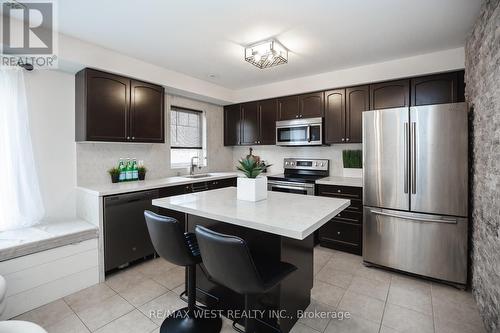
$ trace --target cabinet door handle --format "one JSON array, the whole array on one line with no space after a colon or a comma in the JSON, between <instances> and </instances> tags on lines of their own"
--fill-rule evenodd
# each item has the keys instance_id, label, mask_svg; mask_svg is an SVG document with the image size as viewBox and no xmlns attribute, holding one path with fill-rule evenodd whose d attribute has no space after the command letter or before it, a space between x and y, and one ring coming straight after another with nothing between
<instances>
[{"instance_id":1,"label":"cabinet door handle","mask_svg":"<svg viewBox=\"0 0 500 333\"><path fill-rule=\"evenodd\" d=\"M135 137L133 135L132 140L135 140Z\"/></svg>"},{"instance_id":2,"label":"cabinet door handle","mask_svg":"<svg viewBox=\"0 0 500 333\"><path fill-rule=\"evenodd\" d=\"M345 138L342 138L341 141L344 142L345 140Z\"/></svg>"},{"instance_id":3,"label":"cabinet door handle","mask_svg":"<svg viewBox=\"0 0 500 333\"><path fill-rule=\"evenodd\" d=\"M340 235L342 233L339 231L338 230L337 235Z\"/></svg>"},{"instance_id":4,"label":"cabinet door handle","mask_svg":"<svg viewBox=\"0 0 500 333\"><path fill-rule=\"evenodd\" d=\"M295 118L299 118L299 115L296 115Z\"/></svg>"},{"instance_id":5,"label":"cabinet door handle","mask_svg":"<svg viewBox=\"0 0 500 333\"><path fill-rule=\"evenodd\" d=\"M348 138L346 138L347 143L350 139Z\"/></svg>"},{"instance_id":6,"label":"cabinet door handle","mask_svg":"<svg viewBox=\"0 0 500 333\"><path fill-rule=\"evenodd\" d=\"M130 140L130 138L131 137L127 136L127 140Z\"/></svg>"}]
</instances>

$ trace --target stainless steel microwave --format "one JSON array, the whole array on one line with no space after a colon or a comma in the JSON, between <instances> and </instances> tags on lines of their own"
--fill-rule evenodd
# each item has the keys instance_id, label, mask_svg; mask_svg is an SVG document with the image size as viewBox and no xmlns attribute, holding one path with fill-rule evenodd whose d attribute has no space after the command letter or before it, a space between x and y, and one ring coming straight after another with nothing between
<instances>
[{"instance_id":1,"label":"stainless steel microwave","mask_svg":"<svg viewBox=\"0 0 500 333\"><path fill-rule=\"evenodd\" d=\"M292 120L280 121L276 121L276 145L283 146L294 146L317 145L322 145L323 143L322 130L323 122L322 118L304 118Z\"/></svg>"}]
</instances>

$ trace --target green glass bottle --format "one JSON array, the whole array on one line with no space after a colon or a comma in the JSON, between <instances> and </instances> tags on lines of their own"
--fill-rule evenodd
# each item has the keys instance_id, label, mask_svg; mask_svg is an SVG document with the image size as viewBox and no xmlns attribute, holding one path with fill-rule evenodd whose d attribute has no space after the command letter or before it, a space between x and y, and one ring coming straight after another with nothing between
<instances>
[{"instance_id":1,"label":"green glass bottle","mask_svg":"<svg viewBox=\"0 0 500 333\"><path fill-rule=\"evenodd\" d=\"M137 160L134 158L132 161L132 179L134 180L138 180L138 169Z\"/></svg>"},{"instance_id":2,"label":"green glass bottle","mask_svg":"<svg viewBox=\"0 0 500 333\"><path fill-rule=\"evenodd\" d=\"M132 173L133 175L132 167L132 163L130 159L128 157L126 160L126 167L125 171L126 175L126 181L131 181L132 179Z\"/></svg>"},{"instance_id":3,"label":"green glass bottle","mask_svg":"<svg viewBox=\"0 0 500 333\"><path fill-rule=\"evenodd\" d=\"M125 173L125 166L123 158L120 158L118 167L120 171L119 177L119 181L121 182L125 181L126 174Z\"/></svg>"}]
</instances>

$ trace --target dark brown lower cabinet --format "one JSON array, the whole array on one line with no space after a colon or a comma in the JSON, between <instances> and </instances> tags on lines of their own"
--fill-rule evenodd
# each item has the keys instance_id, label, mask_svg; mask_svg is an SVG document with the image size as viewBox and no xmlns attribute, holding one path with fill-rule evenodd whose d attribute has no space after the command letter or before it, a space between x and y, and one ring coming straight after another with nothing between
<instances>
[{"instance_id":1,"label":"dark brown lower cabinet","mask_svg":"<svg viewBox=\"0 0 500 333\"><path fill-rule=\"evenodd\" d=\"M317 185L316 190L316 195L323 196L348 199L351 200L351 205L328 222L319 230L319 241L321 246L360 255L362 254L362 223L363 219L362 208L362 188L356 187L329 185Z\"/></svg>"}]
</instances>

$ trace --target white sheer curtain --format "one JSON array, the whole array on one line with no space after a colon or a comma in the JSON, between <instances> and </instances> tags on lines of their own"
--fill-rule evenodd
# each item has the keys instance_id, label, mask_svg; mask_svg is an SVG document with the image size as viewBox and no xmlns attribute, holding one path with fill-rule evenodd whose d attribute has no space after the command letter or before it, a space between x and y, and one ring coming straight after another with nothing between
<instances>
[{"instance_id":1,"label":"white sheer curtain","mask_svg":"<svg viewBox=\"0 0 500 333\"><path fill-rule=\"evenodd\" d=\"M31 226L39 222L44 214L44 210L34 159L30 132L23 69L0 69L0 231Z\"/></svg>"}]
</instances>

